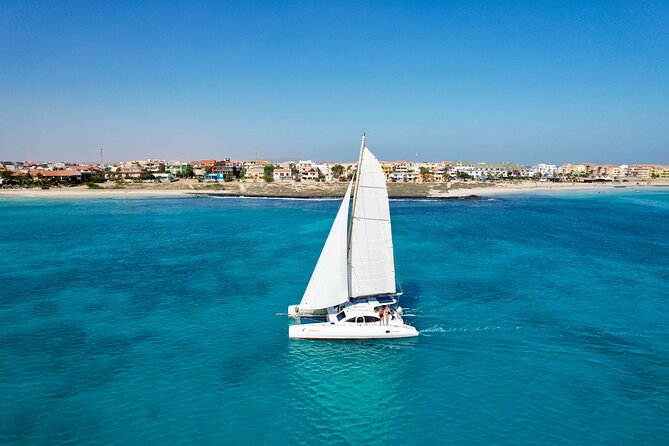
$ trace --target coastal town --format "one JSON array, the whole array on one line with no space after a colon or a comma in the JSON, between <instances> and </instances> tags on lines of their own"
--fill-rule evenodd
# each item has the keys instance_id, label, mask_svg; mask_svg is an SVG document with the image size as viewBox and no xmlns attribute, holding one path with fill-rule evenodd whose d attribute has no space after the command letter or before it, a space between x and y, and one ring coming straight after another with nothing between
<instances>
[{"instance_id":1,"label":"coastal town","mask_svg":"<svg viewBox=\"0 0 669 446\"><path fill-rule=\"evenodd\" d=\"M0 161L0 188L43 188L73 186L85 184L94 189L104 183L122 187L129 184L168 183L189 180L196 183L214 184L236 182L296 183L329 183L344 182L353 177L357 167L357 162L315 162L311 160L300 160L277 162L262 160L235 160L224 158L192 161L144 160L109 163L102 162L94 163L13 161ZM499 163L471 163L467 161L416 162L400 160L394 162L382 161L381 165L389 183L512 182L527 181L561 183L607 183L669 179L669 165L647 164L599 165L590 163L570 164L540 164L526 166L509 162Z\"/></svg>"}]
</instances>

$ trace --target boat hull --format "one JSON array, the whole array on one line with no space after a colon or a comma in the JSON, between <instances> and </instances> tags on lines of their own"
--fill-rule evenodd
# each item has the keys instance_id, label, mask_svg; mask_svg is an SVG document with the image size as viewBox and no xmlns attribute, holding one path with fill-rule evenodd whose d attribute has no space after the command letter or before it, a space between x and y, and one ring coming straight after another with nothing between
<instances>
[{"instance_id":1,"label":"boat hull","mask_svg":"<svg viewBox=\"0 0 669 446\"><path fill-rule=\"evenodd\" d=\"M351 340L374 339L386 339L405 338L418 336L418 332L414 327L407 325L383 325L361 324L351 324L345 323L341 324L323 323L310 323L306 324L297 324L289 326L289 339L296 339L321 340Z\"/></svg>"}]
</instances>

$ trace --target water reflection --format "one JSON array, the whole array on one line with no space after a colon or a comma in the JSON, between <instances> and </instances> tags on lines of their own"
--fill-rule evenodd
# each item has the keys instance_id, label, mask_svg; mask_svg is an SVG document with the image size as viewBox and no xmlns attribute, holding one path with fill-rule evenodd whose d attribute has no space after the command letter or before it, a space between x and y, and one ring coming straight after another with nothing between
<instances>
[{"instance_id":1,"label":"water reflection","mask_svg":"<svg viewBox=\"0 0 669 446\"><path fill-rule=\"evenodd\" d=\"M401 440L401 434L394 429L401 414L402 401L410 389L404 385L407 368L418 343L417 338L398 341L291 341L287 351L286 358L292 378L290 382L291 392L295 397L289 402L295 428L293 439L303 444L324 443L359 443L372 444L389 441L395 443ZM355 431L355 438L350 437Z\"/></svg>"}]
</instances>

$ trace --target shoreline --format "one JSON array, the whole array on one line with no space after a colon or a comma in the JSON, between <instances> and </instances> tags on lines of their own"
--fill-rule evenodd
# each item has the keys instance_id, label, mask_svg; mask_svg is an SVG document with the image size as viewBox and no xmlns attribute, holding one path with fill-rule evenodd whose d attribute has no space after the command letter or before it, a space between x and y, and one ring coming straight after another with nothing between
<instances>
[{"instance_id":1,"label":"shoreline","mask_svg":"<svg viewBox=\"0 0 669 446\"><path fill-rule=\"evenodd\" d=\"M218 188L199 188L191 186L175 188L147 185L138 187L134 185L123 189L110 188L90 189L85 186L80 186L46 189L0 189L0 198L139 198L154 197L158 198L191 197L273 198L278 199L340 199L345 191L346 183L277 184L273 183L225 183ZM599 192L609 190L628 190L669 188L669 181L658 181L648 184L607 184L557 183L548 184L531 182L514 184L459 183L454 184L438 183L388 183L389 199L439 200L464 199L474 200L504 195L551 193Z\"/></svg>"},{"instance_id":2,"label":"shoreline","mask_svg":"<svg viewBox=\"0 0 669 446\"><path fill-rule=\"evenodd\" d=\"M208 192L204 193L187 193L183 195L202 196L212 197L233 198L264 199L291 200L342 200L341 196L337 197L328 195L321 196L315 195L306 197L302 196L284 195L273 195L269 196L261 195L250 195L223 193ZM466 195L438 196L407 195L405 196L389 196L389 200L424 200L428 201L451 200L477 200L485 198L478 195L472 194Z\"/></svg>"}]
</instances>

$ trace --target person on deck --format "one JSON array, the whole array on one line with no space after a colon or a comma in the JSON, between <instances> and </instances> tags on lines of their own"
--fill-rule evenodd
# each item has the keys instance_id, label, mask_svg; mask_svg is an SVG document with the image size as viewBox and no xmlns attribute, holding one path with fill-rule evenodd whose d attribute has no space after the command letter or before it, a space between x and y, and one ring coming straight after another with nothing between
<instances>
[{"instance_id":1,"label":"person on deck","mask_svg":"<svg viewBox=\"0 0 669 446\"><path fill-rule=\"evenodd\" d=\"M379 319L380 325L384 325L384 311L383 307L379 307L378 311L379 317Z\"/></svg>"},{"instance_id":2,"label":"person on deck","mask_svg":"<svg viewBox=\"0 0 669 446\"><path fill-rule=\"evenodd\" d=\"M388 306L386 306L384 310L384 313L385 325L388 325L389 318L390 312L390 307Z\"/></svg>"}]
</instances>

